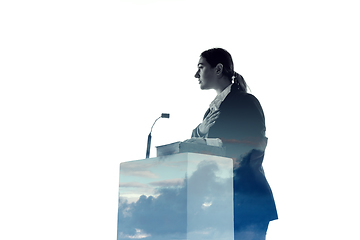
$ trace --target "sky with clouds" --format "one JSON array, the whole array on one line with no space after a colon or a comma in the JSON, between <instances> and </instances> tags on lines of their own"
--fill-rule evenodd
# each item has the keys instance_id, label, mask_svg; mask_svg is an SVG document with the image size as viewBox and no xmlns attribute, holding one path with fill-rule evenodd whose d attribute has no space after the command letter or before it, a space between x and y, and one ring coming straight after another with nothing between
<instances>
[{"instance_id":1,"label":"sky with clouds","mask_svg":"<svg viewBox=\"0 0 360 240\"><path fill-rule=\"evenodd\" d=\"M56 1L18 1L0 2L0 174L1 194L0 207L2 227L0 239L24 239L35 236L39 239L115 239L117 234L119 167L121 162L145 158L147 136L154 121L163 113L170 113L170 119L160 119L153 128L151 158L156 156L156 146L187 139L200 121L208 106L215 96L215 91L201 91L194 76L201 51L214 47L223 47L232 54L236 71L243 75L253 93L259 100L265 113L268 142L264 162L265 173L273 191L280 219L270 223L267 239L299 239L350 238L356 234L358 223L354 218L360 214L356 184L359 182L357 150L359 141L358 87L360 58L359 19L357 4L355 0L332 1L317 0L293 1L257 1L123 0L95 1L74 0Z\"/></svg>"},{"instance_id":2,"label":"sky with clouds","mask_svg":"<svg viewBox=\"0 0 360 240\"><path fill-rule=\"evenodd\" d=\"M118 218L118 239L142 238L149 239L189 239L228 239L233 237L233 194L232 175L233 163L231 159L204 155L184 154L166 157L161 160L157 159L149 159L138 161L121 163L119 191L120 195ZM154 173L162 181L157 181L144 175L137 175L135 183L131 173L133 168L130 166L137 167L141 171ZM137 199L132 198L134 194L138 194ZM183 178L176 178L179 174Z\"/></svg>"}]
</instances>

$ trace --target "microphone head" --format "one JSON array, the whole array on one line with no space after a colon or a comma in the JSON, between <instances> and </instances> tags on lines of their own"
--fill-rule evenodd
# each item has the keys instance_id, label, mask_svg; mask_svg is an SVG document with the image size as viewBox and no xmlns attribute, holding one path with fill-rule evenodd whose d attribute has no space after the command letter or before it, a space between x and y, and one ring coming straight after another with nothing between
<instances>
[{"instance_id":1,"label":"microphone head","mask_svg":"<svg viewBox=\"0 0 360 240\"><path fill-rule=\"evenodd\" d=\"M169 118L170 116L170 114L166 113L162 113L161 118Z\"/></svg>"}]
</instances>

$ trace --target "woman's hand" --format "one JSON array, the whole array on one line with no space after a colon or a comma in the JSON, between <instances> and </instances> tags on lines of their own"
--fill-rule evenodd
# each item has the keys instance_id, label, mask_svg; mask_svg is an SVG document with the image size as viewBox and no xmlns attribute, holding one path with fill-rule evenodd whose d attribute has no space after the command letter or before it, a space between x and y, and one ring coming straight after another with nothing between
<instances>
[{"instance_id":1,"label":"woman's hand","mask_svg":"<svg viewBox=\"0 0 360 240\"><path fill-rule=\"evenodd\" d=\"M216 120L219 116L220 112L221 111L217 110L212 113L209 113L203 121L198 127L201 134L204 135L208 133L210 128L214 125Z\"/></svg>"}]
</instances>

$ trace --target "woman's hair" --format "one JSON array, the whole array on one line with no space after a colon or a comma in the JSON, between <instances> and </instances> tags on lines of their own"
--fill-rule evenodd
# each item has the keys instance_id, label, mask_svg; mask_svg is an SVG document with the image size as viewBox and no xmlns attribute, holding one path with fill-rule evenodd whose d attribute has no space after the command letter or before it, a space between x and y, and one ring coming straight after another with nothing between
<instances>
[{"instance_id":1,"label":"woman's hair","mask_svg":"<svg viewBox=\"0 0 360 240\"><path fill-rule=\"evenodd\" d=\"M206 59L206 60L212 68L216 67L217 64L221 63L223 66L223 74L230 79L230 82L233 78L235 84L237 84L239 90L243 92L247 92L247 85L243 77L239 74L234 71L234 67L231 55L225 49L219 48L213 48L203 52L200 56Z\"/></svg>"}]
</instances>

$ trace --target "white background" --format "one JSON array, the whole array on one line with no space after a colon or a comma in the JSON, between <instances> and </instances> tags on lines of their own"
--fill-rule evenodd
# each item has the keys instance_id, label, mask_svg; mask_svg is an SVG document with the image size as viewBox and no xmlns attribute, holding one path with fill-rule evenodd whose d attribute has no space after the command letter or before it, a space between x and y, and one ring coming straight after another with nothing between
<instances>
[{"instance_id":1,"label":"white background","mask_svg":"<svg viewBox=\"0 0 360 240\"><path fill-rule=\"evenodd\" d=\"M279 220L270 223L267 239L356 239L359 222L358 165L359 156L357 151L359 142L358 89L360 59L359 10L355 1L278 1L167 1L163 0L91 1L5 1L0 2L0 192L0 239L116 239L119 166L120 162L145 158L147 136L154 121L163 113L170 113L170 119L159 119L153 130L151 157L156 156L156 146L189 138L192 130L200 121L209 104L215 96L215 91L201 91L194 76L200 52L213 47L223 47L232 54L236 71L242 74L264 109L269 141L265 157L264 167L277 204Z\"/></svg>"}]
</instances>

